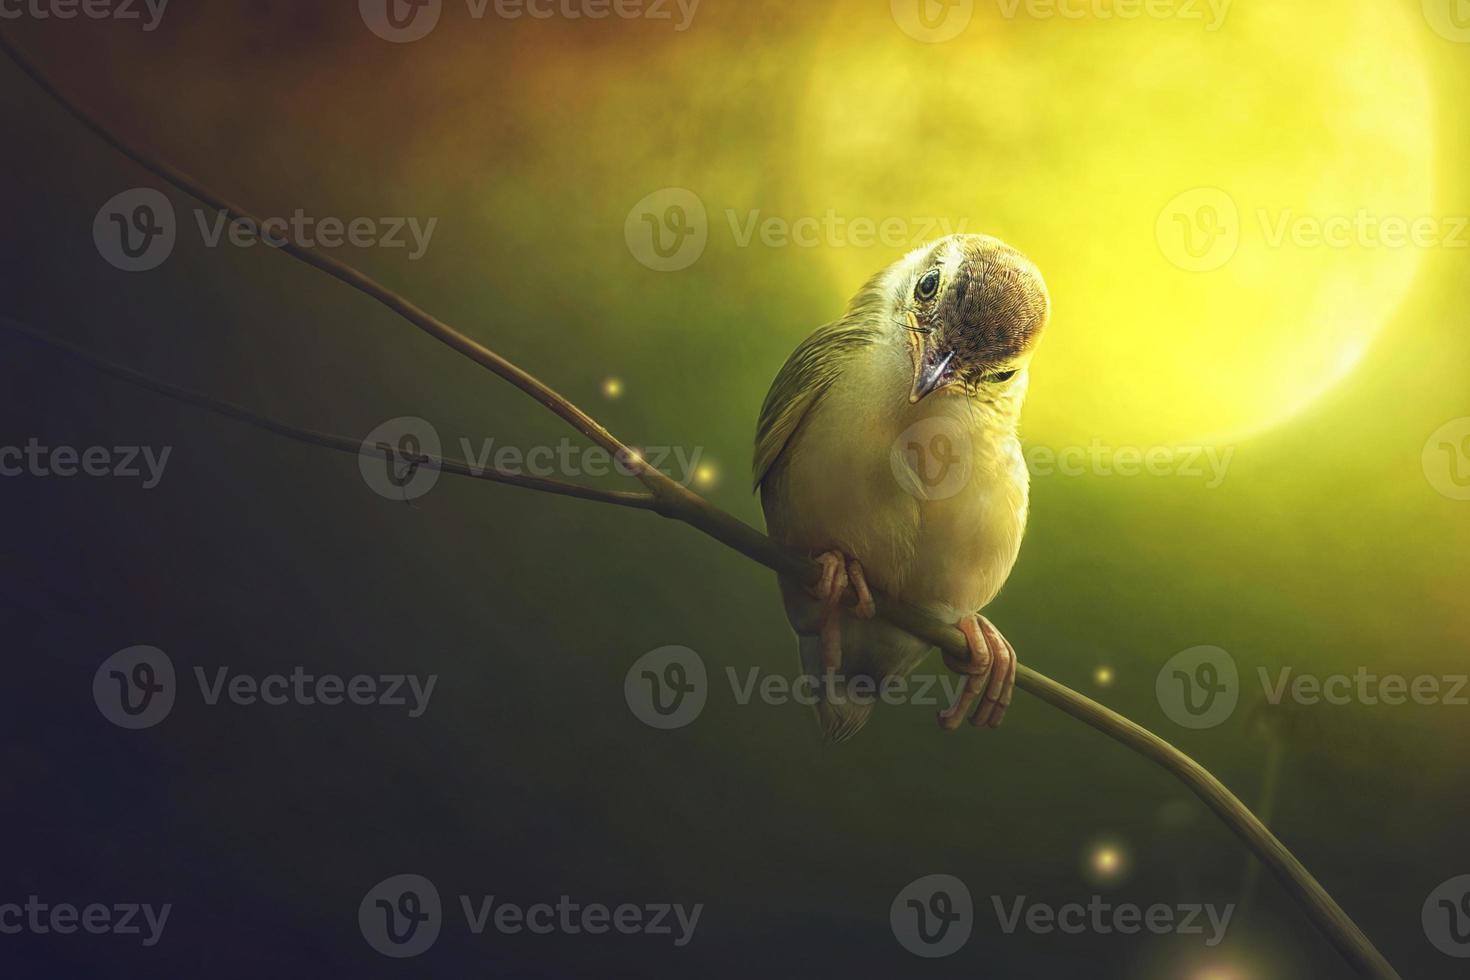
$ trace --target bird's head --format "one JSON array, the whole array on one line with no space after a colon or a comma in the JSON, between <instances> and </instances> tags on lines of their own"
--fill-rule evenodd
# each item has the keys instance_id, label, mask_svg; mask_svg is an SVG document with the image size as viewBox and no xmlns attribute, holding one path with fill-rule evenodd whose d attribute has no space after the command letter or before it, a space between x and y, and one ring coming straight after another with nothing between
<instances>
[{"instance_id":1,"label":"bird's head","mask_svg":"<svg viewBox=\"0 0 1470 980\"><path fill-rule=\"evenodd\" d=\"M980 235L954 235L917 250L892 267L883 278L883 291L892 326L905 334L913 371L909 402L915 403L933 395L956 394L999 397L1022 379L1048 318L1050 302L1047 288L1037 267L1021 253L998 239Z\"/></svg>"}]
</instances>

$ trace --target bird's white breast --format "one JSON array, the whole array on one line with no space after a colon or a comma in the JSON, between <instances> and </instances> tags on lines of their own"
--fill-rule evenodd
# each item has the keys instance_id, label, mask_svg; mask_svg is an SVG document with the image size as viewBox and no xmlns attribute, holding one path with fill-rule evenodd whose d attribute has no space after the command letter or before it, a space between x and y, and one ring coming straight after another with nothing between
<instances>
[{"instance_id":1,"label":"bird's white breast","mask_svg":"<svg viewBox=\"0 0 1470 980\"><path fill-rule=\"evenodd\" d=\"M1016 560L1027 514L1028 478L1013 418L960 394L937 394L911 406L908 397L909 363L903 349L882 347L852 363L827 391L796 432L768 489L765 509L772 532L790 546L815 553L836 547L861 561L872 586L951 618L983 608L999 591Z\"/></svg>"}]
</instances>

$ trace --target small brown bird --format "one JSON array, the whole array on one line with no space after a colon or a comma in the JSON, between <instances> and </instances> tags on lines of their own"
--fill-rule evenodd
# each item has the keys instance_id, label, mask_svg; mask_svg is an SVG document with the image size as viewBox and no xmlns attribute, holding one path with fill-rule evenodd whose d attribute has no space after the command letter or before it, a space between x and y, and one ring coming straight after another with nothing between
<instances>
[{"instance_id":1,"label":"small brown bird","mask_svg":"<svg viewBox=\"0 0 1470 980\"><path fill-rule=\"evenodd\" d=\"M874 277L856 294L843 317L816 330L788 358L764 402L757 432L754 473L770 533L781 543L814 556L825 572L815 590L783 577L780 583L788 618L797 634L802 669L821 680L817 716L828 739L843 740L855 734L870 717L873 699L847 696L855 676L876 684L909 674L932 647L874 616L873 590L920 607L959 626L971 650L968 662L945 656L947 666L966 676L954 704L938 716L943 728L999 726L1013 694L1016 660L1012 645L978 612L997 595L1016 561L1027 515L1029 479L1017 431L1031 359L1049 316L1049 295L1038 269L1017 250L990 236L956 235L918 249ZM851 609L839 604L849 584L858 601Z\"/></svg>"}]
</instances>

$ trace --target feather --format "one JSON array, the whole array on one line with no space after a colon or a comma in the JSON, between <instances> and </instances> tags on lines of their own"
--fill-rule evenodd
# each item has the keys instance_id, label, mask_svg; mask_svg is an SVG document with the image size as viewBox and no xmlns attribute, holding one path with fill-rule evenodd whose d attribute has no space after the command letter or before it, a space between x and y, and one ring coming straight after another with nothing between
<instances>
[{"instance_id":1,"label":"feather","mask_svg":"<svg viewBox=\"0 0 1470 980\"><path fill-rule=\"evenodd\" d=\"M853 356L878 342L881 332L864 313L854 313L817 329L801 343L787 360L773 383L762 407L757 430L754 460L754 485L758 487L774 465L802 421Z\"/></svg>"}]
</instances>

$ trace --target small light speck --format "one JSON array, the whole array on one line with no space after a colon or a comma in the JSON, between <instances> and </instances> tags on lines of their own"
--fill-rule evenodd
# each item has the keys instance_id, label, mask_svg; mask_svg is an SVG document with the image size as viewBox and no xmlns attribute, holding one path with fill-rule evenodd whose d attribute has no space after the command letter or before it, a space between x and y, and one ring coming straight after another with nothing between
<instances>
[{"instance_id":1,"label":"small light speck","mask_svg":"<svg viewBox=\"0 0 1470 980\"><path fill-rule=\"evenodd\" d=\"M1087 849L1084 860L1085 874L1096 885L1114 884L1126 878L1130 870L1130 862L1127 850L1122 844L1114 840L1097 841Z\"/></svg>"},{"instance_id":2,"label":"small light speck","mask_svg":"<svg viewBox=\"0 0 1470 980\"><path fill-rule=\"evenodd\" d=\"M1097 685L1101 687L1108 687L1112 685L1115 679L1115 674L1113 668L1106 666L1099 666L1094 672L1094 680Z\"/></svg>"},{"instance_id":3,"label":"small light speck","mask_svg":"<svg viewBox=\"0 0 1470 980\"><path fill-rule=\"evenodd\" d=\"M719 477L718 470L711 464L702 464L696 468L694 476L695 483L702 488L710 488L718 484Z\"/></svg>"},{"instance_id":4,"label":"small light speck","mask_svg":"<svg viewBox=\"0 0 1470 980\"><path fill-rule=\"evenodd\" d=\"M620 398L623 392L624 388L623 382L619 379L614 377L609 377L602 383L602 391L605 397L609 399L616 399Z\"/></svg>"}]
</instances>

